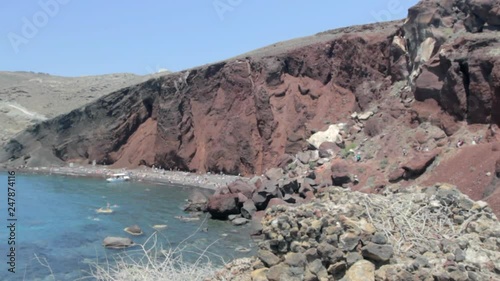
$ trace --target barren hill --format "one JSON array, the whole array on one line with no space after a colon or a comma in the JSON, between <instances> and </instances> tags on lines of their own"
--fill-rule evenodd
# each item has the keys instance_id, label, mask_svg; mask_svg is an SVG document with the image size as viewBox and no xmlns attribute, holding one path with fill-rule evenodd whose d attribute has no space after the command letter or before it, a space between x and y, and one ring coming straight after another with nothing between
<instances>
[{"instance_id":1,"label":"barren hill","mask_svg":"<svg viewBox=\"0 0 500 281\"><path fill-rule=\"evenodd\" d=\"M71 77L65 77L55 76L43 73L27 72L10 72L0 71L0 121L4 129L0 132L0 143L5 142L19 132L25 129L30 125L70 111L93 101L105 95L122 88L145 81L160 74L141 76L126 73L95 76Z\"/></svg>"}]
</instances>

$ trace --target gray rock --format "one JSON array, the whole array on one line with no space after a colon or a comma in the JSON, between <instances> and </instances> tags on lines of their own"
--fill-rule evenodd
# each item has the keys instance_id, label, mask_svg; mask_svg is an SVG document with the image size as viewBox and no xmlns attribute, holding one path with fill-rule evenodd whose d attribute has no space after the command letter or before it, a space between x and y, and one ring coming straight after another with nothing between
<instances>
[{"instance_id":1,"label":"gray rock","mask_svg":"<svg viewBox=\"0 0 500 281\"><path fill-rule=\"evenodd\" d=\"M134 243L131 239L127 238L117 237L106 237L103 241L103 246L107 248L119 249L126 248L130 247L134 245Z\"/></svg>"},{"instance_id":2,"label":"gray rock","mask_svg":"<svg viewBox=\"0 0 500 281\"><path fill-rule=\"evenodd\" d=\"M358 261L363 259L363 258L359 253L355 252L349 252L348 254L347 252L346 258L347 266L349 267L351 266Z\"/></svg>"},{"instance_id":3,"label":"gray rock","mask_svg":"<svg viewBox=\"0 0 500 281\"><path fill-rule=\"evenodd\" d=\"M325 243L321 243L318 247L317 249L319 254L323 261L327 261L330 263L335 263L341 259L343 258L343 253L337 248L329 244Z\"/></svg>"},{"instance_id":4,"label":"gray rock","mask_svg":"<svg viewBox=\"0 0 500 281\"><path fill-rule=\"evenodd\" d=\"M417 256L415 260L419 265L419 267L425 267L429 266L429 260L424 256L420 255L418 256Z\"/></svg>"},{"instance_id":5,"label":"gray rock","mask_svg":"<svg viewBox=\"0 0 500 281\"><path fill-rule=\"evenodd\" d=\"M387 242L387 238L384 233L380 232L376 232L373 236L371 240L373 243L378 244L386 244Z\"/></svg>"},{"instance_id":6,"label":"gray rock","mask_svg":"<svg viewBox=\"0 0 500 281\"><path fill-rule=\"evenodd\" d=\"M240 211L241 211L241 215L245 218L250 220L255 212L258 210L252 200L249 200L245 202L244 203Z\"/></svg>"},{"instance_id":7,"label":"gray rock","mask_svg":"<svg viewBox=\"0 0 500 281\"><path fill-rule=\"evenodd\" d=\"M347 269L347 265L345 261L340 261L329 266L327 272L332 275L334 276L339 275L343 275L346 269Z\"/></svg>"},{"instance_id":8,"label":"gray rock","mask_svg":"<svg viewBox=\"0 0 500 281\"><path fill-rule=\"evenodd\" d=\"M304 164L308 164L310 160L310 152L308 151L304 151L306 152L299 152L297 155L298 160Z\"/></svg>"},{"instance_id":9,"label":"gray rock","mask_svg":"<svg viewBox=\"0 0 500 281\"><path fill-rule=\"evenodd\" d=\"M308 262L311 262L319 258L319 255L316 248L308 248L304 253Z\"/></svg>"},{"instance_id":10,"label":"gray rock","mask_svg":"<svg viewBox=\"0 0 500 281\"><path fill-rule=\"evenodd\" d=\"M280 262L280 258L270 251L266 250L260 250L257 252L257 256L267 267L271 267L278 264Z\"/></svg>"},{"instance_id":11,"label":"gray rock","mask_svg":"<svg viewBox=\"0 0 500 281\"><path fill-rule=\"evenodd\" d=\"M272 181L277 181L283 177L283 170L280 168L271 168L273 169L269 169L265 174L266 178Z\"/></svg>"},{"instance_id":12,"label":"gray rock","mask_svg":"<svg viewBox=\"0 0 500 281\"><path fill-rule=\"evenodd\" d=\"M208 202L208 198L206 195L199 191L194 191L189 195L188 200L189 202L195 204L205 204Z\"/></svg>"},{"instance_id":13,"label":"gray rock","mask_svg":"<svg viewBox=\"0 0 500 281\"><path fill-rule=\"evenodd\" d=\"M464 251L460 249L456 249L454 254L455 258L456 263L457 262L461 262L465 260L465 255Z\"/></svg>"},{"instance_id":14,"label":"gray rock","mask_svg":"<svg viewBox=\"0 0 500 281\"><path fill-rule=\"evenodd\" d=\"M227 187L232 194L236 194L240 193L244 195L248 198L251 198L254 191L256 189L254 185L251 185L251 184L241 180L236 180L228 185Z\"/></svg>"},{"instance_id":15,"label":"gray rock","mask_svg":"<svg viewBox=\"0 0 500 281\"><path fill-rule=\"evenodd\" d=\"M334 142L325 142L321 144L319 148L319 157L328 159L336 154L336 151L339 150L337 146Z\"/></svg>"},{"instance_id":16,"label":"gray rock","mask_svg":"<svg viewBox=\"0 0 500 281\"><path fill-rule=\"evenodd\" d=\"M270 268L267 274L268 281L303 281L304 279L304 269L302 268L291 267L283 263L281 263Z\"/></svg>"},{"instance_id":17,"label":"gray rock","mask_svg":"<svg viewBox=\"0 0 500 281\"><path fill-rule=\"evenodd\" d=\"M267 193L263 192L257 192L253 194L252 199L252 200L254 204L258 210L264 210L267 206L268 203L270 199L268 198Z\"/></svg>"},{"instance_id":18,"label":"gray rock","mask_svg":"<svg viewBox=\"0 0 500 281\"><path fill-rule=\"evenodd\" d=\"M189 195L188 200L188 204L184 207L184 211L189 212L202 212L206 210L206 206L208 201L208 197L206 195L199 191L194 191Z\"/></svg>"},{"instance_id":19,"label":"gray rock","mask_svg":"<svg viewBox=\"0 0 500 281\"><path fill-rule=\"evenodd\" d=\"M305 266L306 262L306 257L304 254L300 253L287 253L285 256L285 263L293 267L301 267Z\"/></svg>"},{"instance_id":20,"label":"gray rock","mask_svg":"<svg viewBox=\"0 0 500 281\"><path fill-rule=\"evenodd\" d=\"M354 250L357 245L358 245L360 238L357 234L349 232L346 233L340 236L340 245L342 245L343 250L347 251L351 251Z\"/></svg>"},{"instance_id":21,"label":"gray rock","mask_svg":"<svg viewBox=\"0 0 500 281\"><path fill-rule=\"evenodd\" d=\"M388 245L381 245L370 242L366 245L366 246L362 248L362 253L363 257L376 261L380 261L385 262L389 260L393 255L393 250L392 246Z\"/></svg>"},{"instance_id":22,"label":"gray rock","mask_svg":"<svg viewBox=\"0 0 500 281\"><path fill-rule=\"evenodd\" d=\"M246 218L237 218L233 220L232 219L232 224L236 226L240 226L245 224L248 223L249 219L248 221Z\"/></svg>"},{"instance_id":23,"label":"gray rock","mask_svg":"<svg viewBox=\"0 0 500 281\"><path fill-rule=\"evenodd\" d=\"M345 277L346 281L374 281L375 279L375 265L372 263L368 261L364 260L360 260L350 267L346 273Z\"/></svg>"},{"instance_id":24,"label":"gray rock","mask_svg":"<svg viewBox=\"0 0 500 281\"><path fill-rule=\"evenodd\" d=\"M312 262L308 263L306 269L319 279L322 280L326 280L328 277L328 273L326 269L322 263L321 260L317 259Z\"/></svg>"},{"instance_id":25,"label":"gray rock","mask_svg":"<svg viewBox=\"0 0 500 281\"><path fill-rule=\"evenodd\" d=\"M251 276L250 276L252 281L266 281L268 280L266 276L269 270L268 268L258 268L251 272Z\"/></svg>"},{"instance_id":26,"label":"gray rock","mask_svg":"<svg viewBox=\"0 0 500 281\"><path fill-rule=\"evenodd\" d=\"M228 220L233 221L235 219L240 217L240 215L236 215L232 214L234 215L229 215L228 218Z\"/></svg>"},{"instance_id":27,"label":"gray rock","mask_svg":"<svg viewBox=\"0 0 500 281\"><path fill-rule=\"evenodd\" d=\"M142 229L137 225L133 225L124 229L128 234L139 236L137 235L142 235L143 233Z\"/></svg>"}]
</instances>

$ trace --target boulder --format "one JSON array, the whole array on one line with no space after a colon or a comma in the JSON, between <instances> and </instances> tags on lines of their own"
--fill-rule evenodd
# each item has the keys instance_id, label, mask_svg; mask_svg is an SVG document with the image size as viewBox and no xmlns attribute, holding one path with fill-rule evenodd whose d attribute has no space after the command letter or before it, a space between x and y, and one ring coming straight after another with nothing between
<instances>
[{"instance_id":1,"label":"boulder","mask_svg":"<svg viewBox=\"0 0 500 281\"><path fill-rule=\"evenodd\" d=\"M269 193L265 192L255 192L252 197L252 201L257 209L258 210L263 210L267 208L269 201L270 199L271 201L272 196L269 196Z\"/></svg>"},{"instance_id":2,"label":"boulder","mask_svg":"<svg viewBox=\"0 0 500 281\"><path fill-rule=\"evenodd\" d=\"M311 279L309 280L328 280L328 273L326 269L323 265L321 261L322 260L316 259L313 261L308 263L307 265L307 269L314 277Z\"/></svg>"},{"instance_id":3,"label":"boulder","mask_svg":"<svg viewBox=\"0 0 500 281\"><path fill-rule=\"evenodd\" d=\"M289 204L282 199L278 198L272 198L269 202L267 206L268 207L276 206L281 205L287 205Z\"/></svg>"},{"instance_id":4,"label":"boulder","mask_svg":"<svg viewBox=\"0 0 500 281\"><path fill-rule=\"evenodd\" d=\"M134 245L134 243L130 238L114 237L106 237L103 241L103 246L107 248L117 249L121 249L130 247Z\"/></svg>"},{"instance_id":5,"label":"boulder","mask_svg":"<svg viewBox=\"0 0 500 281\"><path fill-rule=\"evenodd\" d=\"M239 214L240 212L238 206L238 194L220 194L218 195L214 195L209 198L207 206L207 210L211 215L213 219L217 219L226 220L228 215L235 214Z\"/></svg>"},{"instance_id":6,"label":"boulder","mask_svg":"<svg viewBox=\"0 0 500 281\"><path fill-rule=\"evenodd\" d=\"M328 129L325 131L321 131L314 134L306 141L317 149L319 149L320 145L325 142L330 142L337 143L340 137L340 131L344 128L344 124L338 124L334 125L330 125Z\"/></svg>"},{"instance_id":7,"label":"boulder","mask_svg":"<svg viewBox=\"0 0 500 281\"><path fill-rule=\"evenodd\" d=\"M435 151L433 152L427 153L419 155L415 157L406 163L402 165L402 167L405 171L404 177L405 179L409 179L417 177L423 174L429 166L433 163L436 158L439 152Z\"/></svg>"},{"instance_id":8,"label":"boulder","mask_svg":"<svg viewBox=\"0 0 500 281\"><path fill-rule=\"evenodd\" d=\"M310 158L311 156L309 151L304 151L306 152L299 152L297 155L297 159L304 164L308 164L310 160Z\"/></svg>"},{"instance_id":9,"label":"boulder","mask_svg":"<svg viewBox=\"0 0 500 281\"><path fill-rule=\"evenodd\" d=\"M262 222L261 222L265 215L265 211L258 211L253 214L251 221L252 234L260 234L262 231Z\"/></svg>"},{"instance_id":10,"label":"boulder","mask_svg":"<svg viewBox=\"0 0 500 281\"><path fill-rule=\"evenodd\" d=\"M250 184L244 181L240 180L236 180L228 185L229 192L234 194L241 193L247 197L247 198L251 198L253 193L256 188L254 187Z\"/></svg>"},{"instance_id":11,"label":"boulder","mask_svg":"<svg viewBox=\"0 0 500 281\"><path fill-rule=\"evenodd\" d=\"M199 191L194 191L189 195L188 200L188 202L184 208L184 211L191 212L202 212L206 210L206 205L208 201L208 199L206 195Z\"/></svg>"},{"instance_id":12,"label":"boulder","mask_svg":"<svg viewBox=\"0 0 500 281\"><path fill-rule=\"evenodd\" d=\"M270 268L267 274L267 277L269 281L279 281L286 280L295 281L304 280L304 273L305 273L303 268L295 267L291 267L285 264L286 263L281 263L279 264L274 266Z\"/></svg>"},{"instance_id":13,"label":"boulder","mask_svg":"<svg viewBox=\"0 0 500 281\"><path fill-rule=\"evenodd\" d=\"M332 174L331 175L333 184L336 186L342 186L347 183L351 182L350 174L348 168L348 167L344 162L340 161L335 161L337 162L332 163L331 170Z\"/></svg>"},{"instance_id":14,"label":"boulder","mask_svg":"<svg viewBox=\"0 0 500 281\"><path fill-rule=\"evenodd\" d=\"M242 216L247 219L252 219L253 214L257 211L257 209L253 201L251 200L247 200L249 201L244 202L242 207L240 211Z\"/></svg>"},{"instance_id":15,"label":"boulder","mask_svg":"<svg viewBox=\"0 0 500 281\"><path fill-rule=\"evenodd\" d=\"M388 181L391 183L395 183L403 179L404 178L405 170L402 168L397 168L390 173L388 177Z\"/></svg>"},{"instance_id":16,"label":"boulder","mask_svg":"<svg viewBox=\"0 0 500 281\"><path fill-rule=\"evenodd\" d=\"M373 116L374 113L371 111L367 111L367 112L357 115L357 117L359 120L363 120L363 121L367 120L372 116Z\"/></svg>"},{"instance_id":17,"label":"boulder","mask_svg":"<svg viewBox=\"0 0 500 281\"><path fill-rule=\"evenodd\" d=\"M252 281L268 281L267 274L269 270L269 268L262 268L258 269L257 269L253 271L252 271L250 276Z\"/></svg>"},{"instance_id":18,"label":"boulder","mask_svg":"<svg viewBox=\"0 0 500 281\"><path fill-rule=\"evenodd\" d=\"M348 281L374 281L375 279L375 265L372 263L368 261L364 260L360 260L351 266L347 271L345 276L345 280Z\"/></svg>"},{"instance_id":19,"label":"boulder","mask_svg":"<svg viewBox=\"0 0 500 281\"><path fill-rule=\"evenodd\" d=\"M239 207L241 207L243 203L249 200L249 198L242 193L237 193L237 202Z\"/></svg>"},{"instance_id":20,"label":"boulder","mask_svg":"<svg viewBox=\"0 0 500 281\"><path fill-rule=\"evenodd\" d=\"M246 218L241 218L242 217L238 218L234 218L236 219L232 220L232 224L236 226L240 226L245 224L249 222L248 221Z\"/></svg>"},{"instance_id":21,"label":"boulder","mask_svg":"<svg viewBox=\"0 0 500 281\"><path fill-rule=\"evenodd\" d=\"M257 253L257 258L261 260L264 264L265 266L270 267L271 267L280 263L280 258L270 251L261 249Z\"/></svg>"},{"instance_id":22,"label":"boulder","mask_svg":"<svg viewBox=\"0 0 500 281\"><path fill-rule=\"evenodd\" d=\"M143 232L139 226L137 225L134 225L127 227L123 230L126 232L132 235L138 236L143 234Z\"/></svg>"},{"instance_id":23,"label":"boulder","mask_svg":"<svg viewBox=\"0 0 500 281\"><path fill-rule=\"evenodd\" d=\"M282 188L286 195L287 194L293 194L298 192L300 187L300 186L297 179L289 179L287 178L281 185L280 183L280 188Z\"/></svg>"},{"instance_id":24,"label":"boulder","mask_svg":"<svg viewBox=\"0 0 500 281\"><path fill-rule=\"evenodd\" d=\"M277 181L282 178L284 174L283 173L283 169L279 168L273 168L266 171L265 175L268 180L273 181Z\"/></svg>"},{"instance_id":25,"label":"boulder","mask_svg":"<svg viewBox=\"0 0 500 281\"><path fill-rule=\"evenodd\" d=\"M288 265L292 267L304 267L306 264L306 257L305 255L301 253L296 253L290 252L285 255L285 260L284 262Z\"/></svg>"},{"instance_id":26,"label":"boulder","mask_svg":"<svg viewBox=\"0 0 500 281\"><path fill-rule=\"evenodd\" d=\"M375 261L387 262L393 255L393 247L389 245L384 245L376 244L372 242L368 242L362 249L362 254L364 258L369 259Z\"/></svg>"},{"instance_id":27,"label":"boulder","mask_svg":"<svg viewBox=\"0 0 500 281\"><path fill-rule=\"evenodd\" d=\"M335 142L324 142L318 147L319 157L324 158L330 158L336 155L336 154L339 149Z\"/></svg>"},{"instance_id":28,"label":"boulder","mask_svg":"<svg viewBox=\"0 0 500 281\"><path fill-rule=\"evenodd\" d=\"M199 191L195 191L191 192L188 198L188 201L192 203L199 204L205 204L209 201L208 200L207 196L203 193Z\"/></svg>"}]
</instances>

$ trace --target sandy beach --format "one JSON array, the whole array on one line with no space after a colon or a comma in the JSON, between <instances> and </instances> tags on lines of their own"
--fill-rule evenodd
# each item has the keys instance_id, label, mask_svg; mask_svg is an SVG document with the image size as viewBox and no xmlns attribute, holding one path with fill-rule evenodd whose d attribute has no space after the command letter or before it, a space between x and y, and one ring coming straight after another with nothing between
<instances>
[{"instance_id":1,"label":"sandy beach","mask_svg":"<svg viewBox=\"0 0 500 281\"><path fill-rule=\"evenodd\" d=\"M132 181L145 182L157 184L175 184L212 190L216 190L218 187L222 187L238 179L244 179L243 177L230 175L205 173L207 174L201 174L178 171L172 171L155 168L150 168L144 167L133 169L112 169L105 166L76 166L72 167L34 167L19 169L12 169L19 173L29 173L53 175L51 174L81 177L88 177L105 179L115 173L127 173Z\"/></svg>"}]
</instances>

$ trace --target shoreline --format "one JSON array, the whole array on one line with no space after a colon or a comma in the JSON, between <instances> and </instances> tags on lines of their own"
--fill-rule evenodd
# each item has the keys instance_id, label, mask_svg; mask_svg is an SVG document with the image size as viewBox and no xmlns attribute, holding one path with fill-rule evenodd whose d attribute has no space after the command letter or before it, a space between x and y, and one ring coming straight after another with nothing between
<instances>
[{"instance_id":1,"label":"shoreline","mask_svg":"<svg viewBox=\"0 0 500 281\"><path fill-rule=\"evenodd\" d=\"M115 173L127 173L133 182L141 182L155 184L170 184L179 185L187 187L194 187L214 191L219 187L223 187L232 182L238 179L247 179L240 176L207 173L201 174L178 171L171 171L154 168L146 168L124 169L126 168L117 169L109 168L105 166L79 166L77 167L43 167L13 168L10 169L3 167L0 171L4 171L13 170L17 172L21 172L30 174L53 175L60 175L74 177L81 177L103 179L103 180Z\"/></svg>"}]
</instances>

